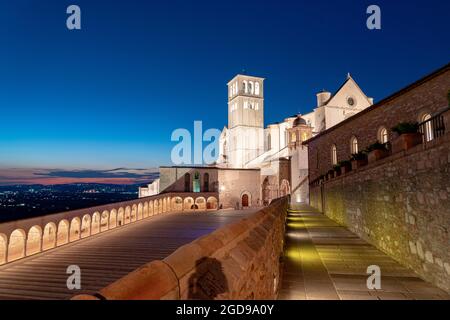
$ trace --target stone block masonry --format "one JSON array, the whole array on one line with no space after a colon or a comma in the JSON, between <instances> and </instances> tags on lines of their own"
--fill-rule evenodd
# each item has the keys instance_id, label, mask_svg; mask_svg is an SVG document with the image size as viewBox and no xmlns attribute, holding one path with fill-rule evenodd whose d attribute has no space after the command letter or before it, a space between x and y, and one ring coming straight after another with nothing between
<instances>
[{"instance_id":1,"label":"stone block masonry","mask_svg":"<svg viewBox=\"0 0 450 320\"><path fill-rule=\"evenodd\" d=\"M362 238L413 270L424 279L450 292L450 113L448 109L448 94L450 86L450 65L448 64L357 114L305 142L308 146L310 188L310 203L329 217L348 228ZM428 122L428 128L423 143L407 151L392 150L393 154L336 177L326 179L320 178L333 167L332 154L336 157L338 162L349 159L354 149L354 141L357 141L357 149L361 151L377 141L382 141L380 133L384 131L388 142L394 144L397 134L390 129L402 122L423 122L426 117L432 117L432 122Z\"/></svg>"},{"instance_id":2,"label":"stone block masonry","mask_svg":"<svg viewBox=\"0 0 450 320\"><path fill-rule=\"evenodd\" d=\"M288 199L284 197L276 200L269 206L240 221L225 226L180 248L163 260L150 262L101 290L94 296L80 294L73 299L96 299L100 297L113 300L178 299L276 299L278 292L280 273L280 258L282 254Z\"/></svg>"},{"instance_id":3,"label":"stone block masonry","mask_svg":"<svg viewBox=\"0 0 450 320\"><path fill-rule=\"evenodd\" d=\"M311 191L311 205L317 208L324 206L323 210L327 216L348 228L362 238L413 270L426 280L450 293L450 142L450 133L425 146L420 145L410 150L389 157L326 182L321 186L312 186Z\"/></svg>"}]
</instances>

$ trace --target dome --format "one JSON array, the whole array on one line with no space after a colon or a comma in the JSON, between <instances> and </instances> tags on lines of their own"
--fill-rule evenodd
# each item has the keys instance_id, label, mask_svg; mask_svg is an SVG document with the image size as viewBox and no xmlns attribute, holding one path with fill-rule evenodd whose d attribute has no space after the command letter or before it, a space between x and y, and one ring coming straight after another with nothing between
<instances>
[{"instance_id":1,"label":"dome","mask_svg":"<svg viewBox=\"0 0 450 320\"><path fill-rule=\"evenodd\" d=\"M293 126L295 127L301 125L307 125L306 120L299 116L298 116L296 120L294 121Z\"/></svg>"}]
</instances>

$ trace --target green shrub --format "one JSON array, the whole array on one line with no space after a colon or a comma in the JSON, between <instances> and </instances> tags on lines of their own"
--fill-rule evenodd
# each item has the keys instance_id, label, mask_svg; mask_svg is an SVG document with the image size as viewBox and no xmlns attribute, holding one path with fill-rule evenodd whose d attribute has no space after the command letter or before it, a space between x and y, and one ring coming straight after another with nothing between
<instances>
[{"instance_id":1,"label":"green shrub","mask_svg":"<svg viewBox=\"0 0 450 320\"><path fill-rule=\"evenodd\" d=\"M352 154L351 159L352 160L365 160L367 159L367 155L365 151L361 151L355 154Z\"/></svg>"},{"instance_id":2,"label":"green shrub","mask_svg":"<svg viewBox=\"0 0 450 320\"><path fill-rule=\"evenodd\" d=\"M339 163L340 167L346 167L351 166L351 162L348 160L343 160L345 161L340 161Z\"/></svg>"},{"instance_id":3,"label":"green shrub","mask_svg":"<svg viewBox=\"0 0 450 320\"><path fill-rule=\"evenodd\" d=\"M386 144L383 144L378 141L374 143L367 147L366 152L370 152L376 150L387 150L387 148Z\"/></svg>"},{"instance_id":4,"label":"green shrub","mask_svg":"<svg viewBox=\"0 0 450 320\"><path fill-rule=\"evenodd\" d=\"M339 164L337 164L333 166L334 171L340 171L341 169L341 165Z\"/></svg>"},{"instance_id":5,"label":"green shrub","mask_svg":"<svg viewBox=\"0 0 450 320\"><path fill-rule=\"evenodd\" d=\"M396 126L392 128L392 131L398 133L399 135L404 134L413 133L417 133L419 130L419 124L416 122L403 122L396 125Z\"/></svg>"}]
</instances>

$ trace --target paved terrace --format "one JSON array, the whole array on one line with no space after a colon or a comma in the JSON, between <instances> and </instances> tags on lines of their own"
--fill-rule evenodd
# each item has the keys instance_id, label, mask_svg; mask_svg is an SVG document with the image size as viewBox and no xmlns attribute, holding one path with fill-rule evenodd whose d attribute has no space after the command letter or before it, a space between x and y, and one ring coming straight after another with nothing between
<instances>
[{"instance_id":1,"label":"paved terrace","mask_svg":"<svg viewBox=\"0 0 450 320\"><path fill-rule=\"evenodd\" d=\"M180 213L173 213L165 215L155 216L102 233L41 253L10 263L0 267L0 299L67 299L78 293L93 293L127 274L142 265L156 259L162 259L174 252L177 248L222 226L242 218L247 215L256 211L252 209L243 211L227 210ZM66 286L67 275L66 270L69 265L78 265L81 269L81 279L82 291L69 291Z\"/></svg>"},{"instance_id":2,"label":"paved terrace","mask_svg":"<svg viewBox=\"0 0 450 320\"><path fill-rule=\"evenodd\" d=\"M284 274L279 299L312 300L316 299L353 300L376 300L393 299L397 300L428 299L446 299L450 298L445 292L422 280L412 271L402 266L392 259L345 228L337 224L322 214L307 206L299 206L289 214L287 223ZM366 270L369 265L378 265L381 269L381 290L368 290L366 283L368 276Z\"/></svg>"}]
</instances>

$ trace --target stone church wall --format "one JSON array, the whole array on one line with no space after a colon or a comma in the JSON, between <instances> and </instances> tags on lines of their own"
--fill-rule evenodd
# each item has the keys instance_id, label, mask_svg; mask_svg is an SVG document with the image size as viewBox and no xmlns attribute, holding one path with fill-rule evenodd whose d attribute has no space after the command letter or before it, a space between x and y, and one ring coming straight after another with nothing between
<instances>
[{"instance_id":1,"label":"stone church wall","mask_svg":"<svg viewBox=\"0 0 450 320\"><path fill-rule=\"evenodd\" d=\"M249 206L252 207L261 205L261 184L260 180L261 176L259 169L220 169L218 173L219 181L219 204L224 208L238 208L242 206L242 198L244 194L247 194L249 201Z\"/></svg>"}]
</instances>

